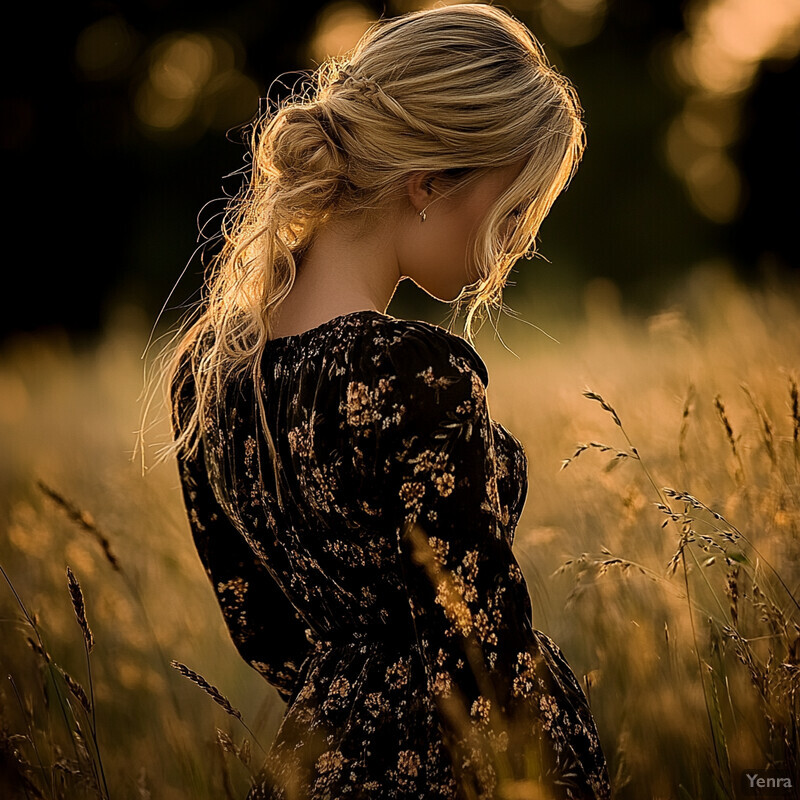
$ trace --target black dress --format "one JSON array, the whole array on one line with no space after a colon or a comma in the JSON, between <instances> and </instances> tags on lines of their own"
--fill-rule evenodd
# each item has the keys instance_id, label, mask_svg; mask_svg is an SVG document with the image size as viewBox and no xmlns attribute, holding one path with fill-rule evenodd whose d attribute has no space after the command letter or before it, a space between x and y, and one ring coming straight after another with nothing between
<instances>
[{"instance_id":1,"label":"black dress","mask_svg":"<svg viewBox=\"0 0 800 800\"><path fill-rule=\"evenodd\" d=\"M234 642L244 659L275 687L289 706L249 800L538 798L610 798L605 761L586 699L556 644L533 628L528 589L511 547L527 490L527 460L521 444L489 415L485 392L489 376L482 360L469 342L435 325L365 310L342 315L304 333L268 341L264 354L261 411L251 382L230 387L226 404L204 431L204 446L193 459L178 458L193 537ZM178 426L193 396L190 374L183 368L173 389L173 419ZM259 425L268 424L278 453L273 462Z\"/></svg>"}]
</instances>

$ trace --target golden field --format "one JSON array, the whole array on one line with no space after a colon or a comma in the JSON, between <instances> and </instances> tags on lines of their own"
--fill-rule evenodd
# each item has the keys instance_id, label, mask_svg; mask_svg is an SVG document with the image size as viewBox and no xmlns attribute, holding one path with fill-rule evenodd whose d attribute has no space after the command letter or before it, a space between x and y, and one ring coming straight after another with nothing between
<instances>
[{"instance_id":1,"label":"golden field","mask_svg":"<svg viewBox=\"0 0 800 800\"><path fill-rule=\"evenodd\" d=\"M491 413L523 442L528 456L530 489L514 547L531 591L535 625L558 641L590 697L618 798L738 798L741 772L780 762L797 769L800 704L800 440L800 290L786 285L746 289L722 269L697 271L666 297L660 311L642 316L621 312L613 287L599 280L587 287L581 309L548 314L543 298L508 300L520 317L544 328L548 335L507 317L499 324L505 347L486 324L475 340L491 376L488 390ZM0 562L12 585L0 578L0 797L242 798L284 711L277 693L237 656L192 543L174 465L134 459L148 328L139 313L120 310L101 339L80 347L57 335L15 338L0 356L0 480L3 484ZM244 719L240 722L170 664L174 659L213 683ZM148 441L164 440L163 418L148 433ZM84 602L84 631L75 614Z\"/></svg>"}]
</instances>

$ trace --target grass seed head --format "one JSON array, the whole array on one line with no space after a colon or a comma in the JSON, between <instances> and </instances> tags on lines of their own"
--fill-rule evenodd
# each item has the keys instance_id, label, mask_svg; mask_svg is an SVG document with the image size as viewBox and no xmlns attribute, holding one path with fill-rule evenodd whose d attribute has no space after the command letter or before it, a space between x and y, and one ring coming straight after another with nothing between
<instances>
[{"instance_id":1,"label":"grass seed head","mask_svg":"<svg viewBox=\"0 0 800 800\"><path fill-rule=\"evenodd\" d=\"M69 591L78 624L82 631L88 652L91 652L94 646L94 638L87 621L83 594L79 582L68 565L66 569Z\"/></svg>"},{"instance_id":2,"label":"grass seed head","mask_svg":"<svg viewBox=\"0 0 800 800\"><path fill-rule=\"evenodd\" d=\"M80 509L77 505L71 502L58 492L44 482L40 480L37 483L39 489L57 505L71 520L88 533L98 542L106 559L115 571L122 571L119 562L112 550L109 540L97 526L89 513Z\"/></svg>"},{"instance_id":3,"label":"grass seed head","mask_svg":"<svg viewBox=\"0 0 800 800\"><path fill-rule=\"evenodd\" d=\"M69 690L72 694L79 702L87 714L91 714L91 705L87 695L81 684L62 668L58 667L58 671L64 680Z\"/></svg>"},{"instance_id":4,"label":"grass seed head","mask_svg":"<svg viewBox=\"0 0 800 800\"><path fill-rule=\"evenodd\" d=\"M604 410L611 414L616 425L622 427L621 421L617 413L613 407L604 400L602 396L590 390L588 390L583 392L583 396L599 403Z\"/></svg>"},{"instance_id":5,"label":"grass seed head","mask_svg":"<svg viewBox=\"0 0 800 800\"><path fill-rule=\"evenodd\" d=\"M206 692L219 705L229 714L242 721L243 719L241 712L233 706L227 698L215 687L199 674L180 662L172 659L171 666Z\"/></svg>"}]
</instances>

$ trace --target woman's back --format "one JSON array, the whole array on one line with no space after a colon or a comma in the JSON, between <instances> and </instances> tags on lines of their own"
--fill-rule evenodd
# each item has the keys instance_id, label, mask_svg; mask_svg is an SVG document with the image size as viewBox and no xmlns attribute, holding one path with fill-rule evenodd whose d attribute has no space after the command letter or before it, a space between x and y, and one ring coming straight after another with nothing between
<instances>
[{"instance_id":1,"label":"woman's back","mask_svg":"<svg viewBox=\"0 0 800 800\"><path fill-rule=\"evenodd\" d=\"M263 351L262 387L243 381L233 385L202 436L208 450L178 459L194 538L237 648L290 704L268 758L264 780L250 797L458 798L470 787L477 797L494 798L498 784L537 764L562 776L564 797L606 797L605 766L585 699L553 642L532 628L529 594L511 547L527 489L527 460L519 441L490 417L485 394L488 376L481 358L465 340L429 323L399 320L373 310L342 315L306 332L269 341ZM176 375L175 416L178 427L194 397L190 371ZM260 426L267 425L278 452L272 459Z\"/></svg>"}]
</instances>

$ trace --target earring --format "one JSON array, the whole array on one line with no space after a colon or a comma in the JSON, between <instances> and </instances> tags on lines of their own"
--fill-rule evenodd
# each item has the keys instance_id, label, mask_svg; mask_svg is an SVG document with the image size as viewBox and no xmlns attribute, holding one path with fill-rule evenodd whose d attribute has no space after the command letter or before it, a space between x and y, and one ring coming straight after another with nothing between
<instances>
[{"instance_id":1,"label":"earring","mask_svg":"<svg viewBox=\"0 0 800 800\"><path fill-rule=\"evenodd\" d=\"M427 217L426 216L426 209L424 209L418 213L421 219L421 222L425 222Z\"/></svg>"}]
</instances>

